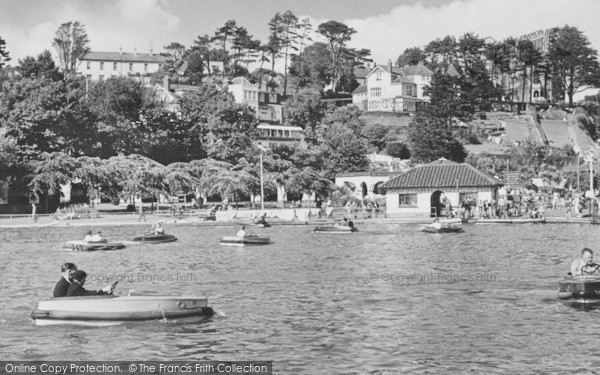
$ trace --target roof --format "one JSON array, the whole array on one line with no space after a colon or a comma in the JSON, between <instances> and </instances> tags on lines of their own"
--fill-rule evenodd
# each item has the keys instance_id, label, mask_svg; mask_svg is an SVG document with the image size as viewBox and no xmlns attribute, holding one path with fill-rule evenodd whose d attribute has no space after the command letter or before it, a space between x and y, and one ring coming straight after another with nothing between
<instances>
[{"instance_id":1,"label":"roof","mask_svg":"<svg viewBox=\"0 0 600 375\"><path fill-rule=\"evenodd\" d=\"M502 181L496 178L492 177L468 164L464 163L461 164L442 158L431 163L417 167L396 177L383 184L381 188L387 190L405 188L416 188L435 187L439 188L460 186L465 187L495 186L502 185Z\"/></svg>"},{"instance_id":2,"label":"roof","mask_svg":"<svg viewBox=\"0 0 600 375\"><path fill-rule=\"evenodd\" d=\"M396 176L401 173L399 172L379 171L367 171L363 172L341 172L336 174L335 176L336 178L340 177L383 177Z\"/></svg>"},{"instance_id":3,"label":"roof","mask_svg":"<svg viewBox=\"0 0 600 375\"><path fill-rule=\"evenodd\" d=\"M423 64L417 64L419 65L405 66L400 68L401 71L404 75L409 76L417 76L415 75L428 76L433 75L433 72Z\"/></svg>"},{"instance_id":4,"label":"roof","mask_svg":"<svg viewBox=\"0 0 600 375\"><path fill-rule=\"evenodd\" d=\"M371 70L372 69L368 69L362 66L358 66L354 68L354 74L356 79L362 79L366 77Z\"/></svg>"},{"instance_id":5,"label":"roof","mask_svg":"<svg viewBox=\"0 0 600 375\"><path fill-rule=\"evenodd\" d=\"M414 84L416 83L407 77L403 76L397 76L392 82L392 84L396 83L405 83Z\"/></svg>"},{"instance_id":6,"label":"roof","mask_svg":"<svg viewBox=\"0 0 600 375\"><path fill-rule=\"evenodd\" d=\"M166 57L157 54L135 53L104 52L89 52L80 59L82 61L104 61L127 62L136 62L159 63L166 63Z\"/></svg>"},{"instance_id":7,"label":"roof","mask_svg":"<svg viewBox=\"0 0 600 375\"><path fill-rule=\"evenodd\" d=\"M357 94L366 93L367 91L367 85L360 85L351 93L353 94Z\"/></svg>"},{"instance_id":8,"label":"roof","mask_svg":"<svg viewBox=\"0 0 600 375\"><path fill-rule=\"evenodd\" d=\"M259 87L256 85L252 84L249 80L244 77L236 77L231 80L231 85L235 85L252 86Z\"/></svg>"}]
</instances>

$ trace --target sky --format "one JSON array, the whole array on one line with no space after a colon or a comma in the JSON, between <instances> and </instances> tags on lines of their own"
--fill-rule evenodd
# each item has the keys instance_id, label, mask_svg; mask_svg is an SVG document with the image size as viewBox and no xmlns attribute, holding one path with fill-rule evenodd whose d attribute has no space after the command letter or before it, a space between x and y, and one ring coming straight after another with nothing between
<instances>
[{"instance_id":1,"label":"sky","mask_svg":"<svg viewBox=\"0 0 600 375\"><path fill-rule=\"evenodd\" d=\"M6 47L12 60L9 64L15 65L26 56L36 56L46 49L55 54L51 44L54 34L62 23L79 20L87 30L92 51L119 51L120 47L125 52L148 52L152 48L155 53L160 53L166 45L177 41L188 48L198 35L212 34L230 18L265 43L268 35L268 23L275 13L290 10L300 18L310 17L315 28L321 23L330 20L342 22L356 30L351 42L350 47L370 49L375 62L385 64L390 60L395 61L404 50L411 47L423 47L431 41L449 35L458 37L470 31L482 37L491 37L498 41L510 36L517 37L535 31L566 24L576 27L586 35L595 49L600 50L600 0L332 0L18 0L0 0L0 35L6 42Z\"/></svg>"}]
</instances>

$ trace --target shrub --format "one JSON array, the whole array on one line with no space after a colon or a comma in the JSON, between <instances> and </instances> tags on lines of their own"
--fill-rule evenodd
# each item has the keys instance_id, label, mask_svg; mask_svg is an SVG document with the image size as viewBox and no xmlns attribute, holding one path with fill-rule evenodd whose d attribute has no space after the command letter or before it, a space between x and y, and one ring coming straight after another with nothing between
<instances>
[{"instance_id":1,"label":"shrub","mask_svg":"<svg viewBox=\"0 0 600 375\"><path fill-rule=\"evenodd\" d=\"M402 142L391 142L386 144L386 151L390 156L395 157L402 159L410 159L411 157L410 151L408 147Z\"/></svg>"}]
</instances>

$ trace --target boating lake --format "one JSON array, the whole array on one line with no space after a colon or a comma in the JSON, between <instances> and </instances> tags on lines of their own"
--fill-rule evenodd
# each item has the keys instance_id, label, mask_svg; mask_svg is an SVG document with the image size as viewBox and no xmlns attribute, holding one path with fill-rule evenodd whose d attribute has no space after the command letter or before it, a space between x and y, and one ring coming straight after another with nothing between
<instances>
[{"instance_id":1,"label":"boating lake","mask_svg":"<svg viewBox=\"0 0 600 375\"><path fill-rule=\"evenodd\" d=\"M0 250L2 278L0 301L0 356L5 360L215 360L219 361L272 360L275 374L383 374L459 372L514 373L551 372L570 373L591 371L600 365L595 344L600 330L600 310L580 311L556 301L557 283L584 246L591 247L600 261L599 227L580 224L504 224L466 225L463 234L431 234L420 232L421 224L356 223L361 232L348 235L313 234L314 226L276 226L252 231L271 237L274 243L266 246L220 247L218 238L236 233L236 226L166 225L166 231L179 237L177 243L130 245L121 250L94 252L69 252L61 249L61 242L83 238L87 227L55 227L0 229ZM114 294L139 293L207 296L216 314L210 321L198 324L138 323L102 328L67 326L36 327L29 316L39 301L51 296L63 262L73 262L88 273L87 288L109 284L101 278L121 279ZM109 240L130 240L147 228L137 226L98 226Z\"/></svg>"}]
</instances>

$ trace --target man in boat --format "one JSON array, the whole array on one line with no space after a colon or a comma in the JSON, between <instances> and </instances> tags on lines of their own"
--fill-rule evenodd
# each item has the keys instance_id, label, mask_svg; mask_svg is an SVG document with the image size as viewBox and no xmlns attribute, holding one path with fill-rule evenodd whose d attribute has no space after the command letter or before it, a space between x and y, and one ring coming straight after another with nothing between
<instances>
[{"instance_id":1,"label":"man in boat","mask_svg":"<svg viewBox=\"0 0 600 375\"><path fill-rule=\"evenodd\" d=\"M103 241L103 237L101 235L102 232L100 231L99 230L96 234L92 235L90 240L87 241L92 242L101 242Z\"/></svg>"},{"instance_id":2,"label":"man in boat","mask_svg":"<svg viewBox=\"0 0 600 375\"><path fill-rule=\"evenodd\" d=\"M430 224L429 227L437 229L441 229L443 227L439 220L440 219L436 217L433 223Z\"/></svg>"},{"instance_id":3,"label":"man in boat","mask_svg":"<svg viewBox=\"0 0 600 375\"><path fill-rule=\"evenodd\" d=\"M87 242L92 242L93 240L92 231L88 231L85 237L84 236L84 241Z\"/></svg>"},{"instance_id":4,"label":"man in boat","mask_svg":"<svg viewBox=\"0 0 600 375\"><path fill-rule=\"evenodd\" d=\"M347 218L344 218L344 222L346 222L343 224L351 228L354 228L354 223L352 222L353 221Z\"/></svg>"},{"instance_id":5,"label":"man in boat","mask_svg":"<svg viewBox=\"0 0 600 375\"><path fill-rule=\"evenodd\" d=\"M600 274L600 265L593 262L593 251L588 248L584 248L581 253L582 253L582 258L574 261L571 266L571 273L573 277L577 276L596 275Z\"/></svg>"},{"instance_id":6,"label":"man in boat","mask_svg":"<svg viewBox=\"0 0 600 375\"><path fill-rule=\"evenodd\" d=\"M242 238L246 236L245 226L242 226L240 230L237 232L236 236Z\"/></svg>"},{"instance_id":7,"label":"man in boat","mask_svg":"<svg viewBox=\"0 0 600 375\"><path fill-rule=\"evenodd\" d=\"M107 286L100 290L87 290L82 287L85 283L87 275L84 271L80 270L73 271L71 275L73 282L69 287L66 295L67 297L74 296L99 295L105 295L112 294L114 287L116 283Z\"/></svg>"},{"instance_id":8,"label":"man in boat","mask_svg":"<svg viewBox=\"0 0 600 375\"><path fill-rule=\"evenodd\" d=\"M53 297L65 297L67 293L68 288L72 285L72 280L70 276L73 272L77 270L77 267L72 263L64 263L61 267L61 271L62 275L60 280L57 283L54 289L53 293Z\"/></svg>"}]
</instances>

